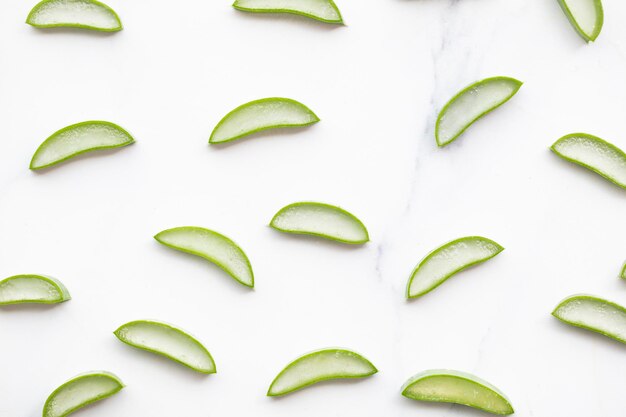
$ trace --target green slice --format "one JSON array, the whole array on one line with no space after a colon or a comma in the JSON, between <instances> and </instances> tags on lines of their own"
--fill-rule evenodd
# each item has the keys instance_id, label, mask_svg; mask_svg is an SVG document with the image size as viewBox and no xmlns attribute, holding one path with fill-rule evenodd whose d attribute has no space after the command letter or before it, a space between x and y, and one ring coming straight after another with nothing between
<instances>
[{"instance_id":1,"label":"green slice","mask_svg":"<svg viewBox=\"0 0 626 417\"><path fill-rule=\"evenodd\" d=\"M588 42L596 40L600 33L603 25L604 15L601 0L557 0L572 25L583 39Z\"/></svg>"},{"instance_id":2,"label":"green slice","mask_svg":"<svg viewBox=\"0 0 626 417\"><path fill-rule=\"evenodd\" d=\"M125 386L118 377L111 373L103 371L94 371L74 377L59 387L50 395L45 403L43 410L43 417L64 417L81 408L95 402L111 396L121 390Z\"/></svg>"},{"instance_id":3,"label":"green slice","mask_svg":"<svg viewBox=\"0 0 626 417\"><path fill-rule=\"evenodd\" d=\"M189 226L190 227L179 227L166 230L159 233L155 236L156 240L164 245L183 252L199 256L215 264L225 271L233 278L242 284L249 287L254 287L254 277L251 265L249 259L240 247L233 241L227 237L214 231L205 228Z\"/></svg>"},{"instance_id":4,"label":"green slice","mask_svg":"<svg viewBox=\"0 0 626 417\"><path fill-rule=\"evenodd\" d=\"M265 98L244 104L231 111L219 122L212 133L208 143L215 144L229 142L258 132L270 129L307 126L315 123L320 120L313 111L303 104L291 99L283 98Z\"/></svg>"},{"instance_id":5,"label":"green slice","mask_svg":"<svg viewBox=\"0 0 626 417\"><path fill-rule=\"evenodd\" d=\"M326 204L313 202L297 202L289 205L279 210L270 222L271 227L282 232L317 236L348 244L363 244L369 241L368 231L362 222L352 214L338 207Z\"/></svg>"},{"instance_id":6,"label":"green slice","mask_svg":"<svg viewBox=\"0 0 626 417\"><path fill-rule=\"evenodd\" d=\"M339 348L328 348L306 354L295 360L285 367L274 379L267 393L268 396L281 396L301 389L308 386L325 380L338 379L363 378L379 372L371 362L362 356L350 350Z\"/></svg>"},{"instance_id":7,"label":"green slice","mask_svg":"<svg viewBox=\"0 0 626 417\"><path fill-rule=\"evenodd\" d=\"M408 282L407 289L407 298L417 298L433 290L455 274L469 267L486 261L494 257L505 249L499 244L489 239L478 236L470 236L461 238L445 244L428 254L415 268Z\"/></svg>"},{"instance_id":8,"label":"green slice","mask_svg":"<svg viewBox=\"0 0 626 417\"><path fill-rule=\"evenodd\" d=\"M96 0L43 0L32 9L27 18L26 23L39 28L69 27L111 32L122 30L122 24L117 14L108 6Z\"/></svg>"},{"instance_id":9,"label":"green slice","mask_svg":"<svg viewBox=\"0 0 626 417\"><path fill-rule=\"evenodd\" d=\"M503 104L513 97L522 86L522 82L512 78L499 76L482 80L470 85L455 95L444 107L439 114L436 122L435 135L438 146L443 147L454 141L476 121Z\"/></svg>"},{"instance_id":10,"label":"green slice","mask_svg":"<svg viewBox=\"0 0 626 417\"><path fill-rule=\"evenodd\" d=\"M20 275L12 276L0 281L0 305L7 305L28 303L51 304L64 302L71 299L69 292L61 282L51 277L36 275L26 274Z\"/></svg>"},{"instance_id":11,"label":"green slice","mask_svg":"<svg viewBox=\"0 0 626 417\"><path fill-rule=\"evenodd\" d=\"M626 188L626 155L622 150L611 144L595 136L583 133L573 133L565 136L556 141L551 147L552 151L562 158L566 160L582 166L592 171L597 173L622 188Z\"/></svg>"},{"instance_id":12,"label":"green slice","mask_svg":"<svg viewBox=\"0 0 626 417\"><path fill-rule=\"evenodd\" d=\"M216 366L210 353L197 339L180 329L162 322L142 320L127 323L119 327L114 333L119 340L131 346L167 357L198 372L207 374L216 373Z\"/></svg>"},{"instance_id":13,"label":"green slice","mask_svg":"<svg viewBox=\"0 0 626 417\"><path fill-rule=\"evenodd\" d=\"M342 24L343 22L341 14L333 0L236 0L232 6L239 10L244 11L262 13L287 13L299 15L307 17L328 23Z\"/></svg>"},{"instance_id":14,"label":"green slice","mask_svg":"<svg viewBox=\"0 0 626 417\"><path fill-rule=\"evenodd\" d=\"M408 398L421 401L453 403L468 406L498 415L509 415L514 413L514 409L504 394L494 386L476 376L463 372L451 370L430 370L418 374L409 379L402 388L402 395Z\"/></svg>"},{"instance_id":15,"label":"green slice","mask_svg":"<svg viewBox=\"0 0 626 417\"><path fill-rule=\"evenodd\" d=\"M104 121L87 121L66 127L54 133L41 144L33 156L30 165L30 169L37 170L52 166L84 153L92 151L99 150L123 147L134 143L133 137L126 131L118 125Z\"/></svg>"},{"instance_id":16,"label":"green slice","mask_svg":"<svg viewBox=\"0 0 626 417\"><path fill-rule=\"evenodd\" d=\"M620 278L626 280L626 263L624 263L621 270L620 274Z\"/></svg>"},{"instance_id":17,"label":"green slice","mask_svg":"<svg viewBox=\"0 0 626 417\"><path fill-rule=\"evenodd\" d=\"M574 295L563 300L555 309L552 313L556 318L568 324L602 334L626 344L626 309L618 304L590 295Z\"/></svg>"}]
</instances>

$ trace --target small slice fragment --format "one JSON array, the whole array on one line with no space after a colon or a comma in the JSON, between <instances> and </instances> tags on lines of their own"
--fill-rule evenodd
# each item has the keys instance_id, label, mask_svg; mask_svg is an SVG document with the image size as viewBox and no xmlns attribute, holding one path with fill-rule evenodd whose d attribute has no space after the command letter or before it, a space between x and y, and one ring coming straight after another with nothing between
<instances>
[{"instance_id":1,"label":"small slice fragment","mask_svg":"<svg viewBox=\"0 0 626 417\"><path fill-rule=\"evenodd\" d=\"M233 278L242 284L249 287L254 287L254 277L251 265L249 259L243 251L237 244L227 237L214 231L199 227L189 226L169 229L159 233L154 237L158 242L174 249L201 257L215 264L225 271Z\"/></svg>"},{"instance_id":2,"label":"small slice fragment","mask_svg":"<svg viewBox=\"0 0 626 417\"><path fill-rule=\"evenodd\" d=\"M118 377L111 373L103 371L94 371L74 377L59 387L50 395L45 403L43 410L43 417L64 417L85 406L113 395L121 390L125 386Z\"/></svg>"},{"instance_id":3,"label":"small slice fragment","mask_svg":"<svg viewBox=\"0 0 626 417\"><path fill-rule=\"evenodd\" d=\"M408 380L402 388L402 395L411 399L421 401L453 403L468 406L498 415L509 415L514 413L514 409L504 394L494 386L476 376L463 372L451 370L430 370L418 374Z\"/></svg>"},{"instance_id":4,"label":"small slice fragment","mask_svg":"<svg viewBox=\"0 0 626 417\"><path fill-rule=\"evenodd\" d=\"M572 25L582 38L588 42L596 40L602 29L604 17L603 8L601 0L558 0L559 4Z\"/></svg>"},{"instance_id":5,"label":"small slice fragment","mask_svg":"<svg viewBox=\"0 0 626 417\"><path fill-rule=\"evenodd\" d=\"M229 142L258 132L270 129L292 127L301 127L313 124L321 120L308 107L294 100L285 98L265 98L244 104L231 111L215 126L208 143L215 144Z\"/></svg>"},{"instance_id":6,"label":"small slice fragment","mask_svg":"<svg viewBox=\"0 0 626 417\"><path fill-rule=\"evenodd\" d=\"M582 166L602 176L622 188L626 188L626 155L622 150L598 137L584 133L574 133L565 136L556 141L551 148L552 151L562 158L566 160Z\"/></svg>"},{"instance_id":7,"label":"small slice fragment","mask_svg":"<svg viewBox=\"0 0 626 417\"><path fill-rule=\"evenodd\" d=\"M51 277L36 275L25 274L21 275L12 276L0 281L0 305L7 305L28 303L49 304L61 303L71 299L69 292L61 282Z\"/></svg>"},{"instance_id":8,"label":"small slice fragment","mask_svg":"<svg viewBox=\"0 0 626 417\"><path fill-rule=\"evenodd\" d=\"M620 273L620 278L626 280L626 263L624 263L622 267L622 269Z\"/></svg>"},{"instance_id":9,"label":"small slice fragment","mask_svg":"<svg viewBox=\"0 0 626 417\"><path fill-rule=\"evenodd\" d=\"M452 276L461 271L472 266L486 261L494 257L505 249L499 244L489 239L478 236L470 236L461 238L445 244L428 254L418 265L414 270L408 282L407 289L407 298L417 298L431 291L436 288Z\"/></svg>"},{"instance_id":10,"label":"small slice fragment","mask_svg":"<svg viewBox=\"0 0 626 417\"><path fill-rule=\"evenodd\" d=\"M551 314L556 318L568 324L602 334L623 343L626 343L626 309L618 304L590 295L574 295L563 300L555 309Z\"/></svg>"},{"instance_id":11,"label":"small slice fragment","mask_svg":"<svg viewBox=\"0 0 626 417\"><path fill-rule=\"evenodd\" d=\"M78 155L91 151L123 147L134 143L133 137L126 131L118 125L104 121L87 121L66 127L54 133L39 146L32 158L30 165L30 169L37 170L52 166Z\"/></svg>"},{"instance_id":12,"label":"small slice fragment","mask_svg":"<svg viewBox=\"0 0 626 417\"><path fill-rule=\"evenodd\" d=\"M513 97L522 86L522 82L512 78L500 76L481 80L467 87L455 95L444 107L438 115L435 131L436 140L439 147L444 147L456 139L476 121L503 104Z\"/></svg>"},{"instance_id":13,"label":"small slice fragment","mask_svg":"<svg viewBox=\"0 0 626 417\"><path fill-rule=\"evenodd\" d=\"M122 30L122 24L116 12L106 5L96 0L43 0L32 9L27 18L26 23L39 28L69 27L111 32Z\"/></svg>"},{"instance_id":14,"label":"small slice fragment","mask_svg":"<svg viewBox=\"0 0 626 417\"><path fill-rule=\"evenodd\" d=\"M306 354L295 360L285 367L276 377L269 388L267 396L281 396L301 389L308 386L325 380L338 379L363 378L379 372L371 362L362 356L350 350L339 348L328 348Z\"/></svg>"},{"instance_id":15,"label":"small slice fragment","mask_svg":"<svg viewBox=\"0 0 626 417\"><path fill-rule=\"evenodd\" d=\"M327 23L342 24L343 22L341 14L333 0L236 0L232 6L239 10L244 11L262 13L287 13L299 15L307 17Z\"/></svg>"},{"instance_id":16,"label":"small slice fragment","mask_svg":"<svg viewBox=\"0 0 626 417\"><path fill-rule=\"evenodd\" d=\"M352 214L338 207L326 204L313 202L297 202L289 205L279 210L270 222L270 226L275 229L287 233L317 236L348 244L363 244L369 241L368 231L362 222Z\"/></svg>"}]
</instances>

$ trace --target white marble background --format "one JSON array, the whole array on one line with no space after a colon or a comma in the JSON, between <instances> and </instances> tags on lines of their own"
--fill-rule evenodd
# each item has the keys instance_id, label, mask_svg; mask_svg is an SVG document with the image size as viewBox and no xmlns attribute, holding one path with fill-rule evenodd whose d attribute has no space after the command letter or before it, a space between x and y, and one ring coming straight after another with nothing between
<instances>
[{"instance_id":1,"label":"white marble background","mask_svg":"<svg viewBox=\"0 0 626 417\"><path fill-rule=\"evenodd\" d=\"M586 291L626 304L626 284L616 277L626 256L625 191L550 154L548 147L563 134L585 130L626 148L625 102L626 98L626 4L616 0L605 0L606 25L596 44L586 45L572 29L555 0L337 0L348 26L334 27L296 17L248 15L231 9L230 0L107 0L126 24L123 32L112 35L34 30L22 22L35 1L4 0L0 8L0 276L40 272L58 277L69 287L74 300L52 308L5 308L0 311L0 417L39 416L46 397L59 384L78 373L95 369L113 370L129 386L118 395L80 413L84 416L288 417L477 416L482 414L463 407L417 403L401 397L398 388L413 374L428 368L452 368L472 372L499 386L511 398L519 416L623 416L626 381L626 347L608 339L560 324L549 313L567 295ZM296 132L274 133L221 148L206 145L211 129L227 111L246 101L267 96L288 96L308 104L323 120L316 126ZM277 400L264 397L270 381L287 362L308 350L335 345L353 348L370 358L381 372L360 382L323 384ZM445 149L436 149L432 128L437 110L454 92L476 79L504 74L526 81L518 96ZM266 227L270 217L282 206L301 199L335 203L357 214L368 227L373 241L360 249L282 235ZM41 174L28 171L29 158L42 140L60 127L88 119L109 119L127 128L138 140L134 146L104 155L86 157ZM466 272L416 302L405 302L404 287L412 268L429 250L451 239L470 234L482 234L506 246L506 251L490 262ZM219 374L206 377L118 342L111 332L122 323L143 317L173 322L199 336L215 357ZM151 237L158 231L180 225L199 225L219 230L240 243L251 259L258 282L250 292L207 263L160 247Z\"/></svg>"}]
</instances>

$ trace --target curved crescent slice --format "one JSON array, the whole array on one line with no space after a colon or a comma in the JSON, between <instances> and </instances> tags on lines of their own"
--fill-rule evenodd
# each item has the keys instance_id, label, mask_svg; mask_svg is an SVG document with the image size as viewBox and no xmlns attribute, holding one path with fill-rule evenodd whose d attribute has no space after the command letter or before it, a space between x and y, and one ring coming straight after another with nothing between
<instances>
[{"instance_id":1,"label":"curved crescent slice","mask_svg":"<svg viewBox=\"0 0 626 417\"><path fill-rule=\"evenodd\" d=\"M43 0L32 9L27 18L26 23L39 28L68 27L79 28L110 32L118 31L122 30L122 24L116 12L106 5L96 0Z\"/></svg>"},{"instance_id":2,"label":"curved crescent slice","mask_svg":"<svg viewBox=\"0 0 626 417\"><path fill-rule=\"evenodd\" d=\"M352 214L338 207L322 203L308 202L300 202L291 204L279 210L270 222L271 227L282 232L317 236L349 244L362 244L369 241L368 231L362 222Z\"/></svg>"},{"instance_id":3,"label":"curved crescent slice","mask_svg":"<svg viewBox=\"0 0 626 417\"><path fill-rule=\"evenodd\" d=\"M556 318L568 324L602 334L623 343L626 343L626 309L618 304L590 295L574 295L563 300L555 309L552 313Z\"/></svg>"},{"instance_id":4,"label":"curved crescent slice","mask_svg":"<svg viewBox=\"0 0 626 417\"><path fill-rule=\"evenodd\" d=\"M402 388L402 395L408 398L420 401L455 403L471 407L499 415L509 415L514 413L514 409L504 394L494 386L483 380L473 375L458 371L450 370L431 370L417 374L406 382Z\"/></svg>"},{"instance_id":5,"label":"curved crescent slice","mask_svg":"<svg viewBox=\"0 0 626 417\"><path fill-rule=\"evenodd\" d=\"M64 302L71 299L69 292L61 282L51 277L39 275L15 275L0 281L0 305L6 305L28 303L51 304Z\"/></svg>"},{"instance_id":6,"label":"curved crescent slice","mask_svg":"<svg viewBox=\"0 0 626 417\"><path fill-rule=\"evenodd\" d=\"M436 122L435 135L438 146L442 147L447 145L456 139L476 121L503 104L513 97L521 87L523 83L518 80L507 77L494 77L479 81L467 87L455 95L444 107L439 114Z\"/></svg>"},{"instance_id":7,"label":"curved crescent slice","mask_svg":"<svg viewBox=\"0 0 626 417\"><path fill-rule=\"evenodd\" d=\"M103 371L94 371L77 376L68 381L56 389L48 398L45 403L43 411L43 417L64 417L85 406L113 395L121 390L125 386L118 377L111 373Z\"/></svg>"},{"instance_id":8,"label":"curved crescent slice","mask_svg":"<svg viewBox=\"0 0 626 417\"><path fill-rule=\"evenodd\" d=\"M134 143L134 139L126 130L115 124L104 121L87 121L66 127L54 133L41 144L33 156L30 165L30 169L35 170L46 168L55 165L78 155L91 151L115 148L126 146Z\"/></svg>"},{"instance_id":9,"label":"curved crescent slice","mask_svg":"<svg viewBox=\"0 0 626 417\"><path fill-rule=\"evenodd\" d=\"M588 42L596 40L600 33L603 25L604 17L603 8L601 0L558 0L562 9L572 25L582 38Z\"/></svg>"},{"instance_id":10,"label":"curved crescent slice","mask_svg":"<svg viewBox=\"0 0 626 417\"><path fill-rule=\"evenodd\" d=\"M626 263L624 263L622 267L622 269L620 273L620 278L626 280Z\"/></svg>"},{"instance_id":11,"label":"curved crescent slice","mask_svg":"<svg viewBox=\"0 0 626 417\"><path fill-rule=\"evenodd\" d=\"M470 236L461 238L445 244L428 254L418 265L414 270L408 282L407 289L407 298L417 298L433 290L455 274L469 267L486 261L494 257L505 249L499 244L489 239L478 236Z\"/></svg>"},{"instance_id":12,"label":"curved crescent slice","mask_svg":"<svg viewBox=\"0 0 626 417\"><path fill-rule=\"evenodd\" d=\"M342 24L343 22L341 14L333 0L236 0L233 5L234 8L243 11L263 13L287 13L299 15L307 17L328 23Z\"/></svg>"},{"instance_id":13,"label":"curved crescent slice","mask_svg":"<svg viewBox=\"0 0 626 417\"><path fill-rule=\"evenodd\" d=\"M244 104L231 111L215 126L208 143L215 144L229 142L260 131L277 128L308 126L321 120L308 107L294 100L285 98L265 98Z\"/></svg>"},{"instance_id":14,"label":"curved crescent slice","mask_svg":"<svg viewBox=\"0 0 626 417\"><path fill-rule=\"evenodd\" d=\"M127 323L119 327L114 333L119 340L131 346L164 356L201 373L210 374L216 372L216 366L210 353L199 341L189 334L178 328L161 322L145 320L140 320Z\"/></svg>"},{"instance_id":15,"label":"curved crescent slice","mask_svg":"<svg viewBox=\"0 0 626 417\"><path fill-rule=\"evenodd\" d=\"M278 396L287 394L322 381L334 379L363 378L379 372L371 362L362 356L350 350L339 348L328 348L306 354L295 360L285 367L274 379L267 393L268 396Z\"/></svg>"},{"instance_id":16,"label":"curved crescent slice","mask_svg":"<svg viewBox=\"0 0 626 417\"><path fill-rule=\"evenodd\" d=\"M626 155L622 150L611 144L595 136L583 133L575 133L564 136L558 140L552 145L551 150L564 159L587 168L592 171L597 173L622 188L626 188Z\"/></svg>"},{"instance_id":17,"label":"curved crescent slice","mask_svg":"<svg viewBox=\"0 0 626 417\"><path fill-rule=\"evenodd\" d=\"M201 257L215 264L221 268L237 281L246 286L250 287L254 287L254 277L251 265L249 259L243 251L237 244L227 237L221 234L211 230L199 227L180 227L166 230L157 234L155 238L158 242L174 249Z\"/></svg>"}]
</instances>

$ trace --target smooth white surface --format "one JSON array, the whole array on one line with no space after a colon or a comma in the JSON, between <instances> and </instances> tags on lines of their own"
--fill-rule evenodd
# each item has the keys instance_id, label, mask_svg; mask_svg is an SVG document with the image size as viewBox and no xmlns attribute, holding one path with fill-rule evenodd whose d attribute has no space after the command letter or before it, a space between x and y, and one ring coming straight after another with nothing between
<instances>
[{"instance_id":1,"label":"smooth white surface","mask_svg":"<svg viewBox=\"0 0 626 417\"><path fill-rule=\"evenodd\" d=\"M626 256L625 192L599 176L561 160L547 148L563 134L588 131L626 149L623 109L626 97L626 3L605 1L606 23L597 43L588 46L573 30L556 1L500 0L344 0L339 4L348 26L336 27L294 16L258 16L233 10L229 1L188 0L185 5L163 0L107 1L120 14L126 29L111 36L71 31L43 32L23 23L34 2L7 0L0 5L2 139L0 145L0 271L4 277L19 273L41 273L61 277L74 299L52 308L0 308L1 417L39 417L46 397L56 386L84 370L106 369L116 373L128 386L119 394L83 412L81 416L205 416L314 417L324 416L475 417L483 414L458 407L418 404L400 396L400 387L411 375L429 368L466 370L498 385L509 396L519 416L615 416L622 415L626 348L615 341L564 325L549 314L556 304L571 293L592 293L626 305L626 284L616 277ZM269 96L296 97L316 111L322 122L296 133L275 133L216 149L206 144L212 128L229 110L246 101ZM316 386L276 401L264 395L276 372L295 356L326 346L349 346L369 358L381 372L363 381ZM124 346L112 333L117 326L137 317L154 317L186 327L209 347L219 366L217 375L198 375L173 362ZM422 256L440 243L474 233L488 236L507 248L501 255L411 303L403 299L407 278ZM438 150L432 130L438 109L457 91L477 79L504 73L526 82L515 99L472 126L460 141ZM29 172L28 163L38 145L58 127L90 119L114 120L133 134L138 143L106 156L90 155L42 173ZM329 201L354 211L368 228L373 241L362 248L280 234L266 226L277 209L293 201ZM169 227L188 224L213 228L235 238L251 257L257 287L251 292L203 260L162 247L151 236Z\"/></svg>"}]
</instances>

